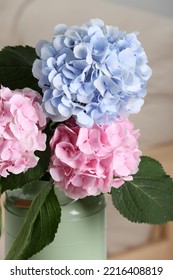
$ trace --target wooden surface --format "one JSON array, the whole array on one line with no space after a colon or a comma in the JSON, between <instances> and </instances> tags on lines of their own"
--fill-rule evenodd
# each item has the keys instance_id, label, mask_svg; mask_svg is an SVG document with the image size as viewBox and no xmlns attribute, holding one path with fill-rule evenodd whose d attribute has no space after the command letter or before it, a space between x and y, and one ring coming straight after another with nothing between
<instances>
[{"instance_id":1,"label":"wooden surface","mask_svg":"<svg viewBox=\"0 0 173 280\"><path fill-rule=\"evenodd\" d=\"M119 254L108 256L109 259L130 260L136 260L134 259L143 260L150 260L148 259L157 260L163 260L161 259L169 260L173 260L173 221L163 225L157 225L153 227L150 238L146 244L130 250L128 250ZM157 146L149 150L144 152L143 154L154 158L158 160L162 164L165 171L173 178L173 142L169 142L164 144Z\"/></svg>"}]
</instances>

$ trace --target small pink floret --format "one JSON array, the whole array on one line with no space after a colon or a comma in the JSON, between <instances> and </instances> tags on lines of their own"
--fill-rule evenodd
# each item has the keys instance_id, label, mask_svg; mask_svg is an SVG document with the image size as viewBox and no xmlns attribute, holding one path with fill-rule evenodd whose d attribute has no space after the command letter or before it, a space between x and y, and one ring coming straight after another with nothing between
<instances>
[{"instance_id":1,"label":"small pink floret","mask_svg":"<svg viewBox=\"0 0 173 280\"><path fill-rule=\"evenodd\" d=\"M31 89L26 88L22 90L17 90L13 91L6 87L1 87L0 92L0 176L6 177L11 173L18 174L27 171L30 167L35 167L37 163L39 158L33 153L38 150L42 151L46 149L46 134L41 131L45 128L46 123L46 119L43 113L42 109L40 105L41 100L41 96L36 92Z\"/></svg>"}]
</instances>

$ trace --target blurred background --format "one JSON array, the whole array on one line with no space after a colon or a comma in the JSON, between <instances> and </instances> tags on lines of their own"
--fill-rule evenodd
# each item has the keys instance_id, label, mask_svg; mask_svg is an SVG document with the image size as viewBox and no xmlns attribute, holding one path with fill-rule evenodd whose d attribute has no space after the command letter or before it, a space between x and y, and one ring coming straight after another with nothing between
<instances>
[{"instance_id":1,"label":"blurred background","mask_svg":"<svg viewBox=\"0 0 173 280\"><path fill-rule=\"evenodd\" d=\"M47 1L37 0L0 0L0 49L7 45L30 45L34 47L39 39L46 39L51 40L54 26L60 23L64 23L68 25L80 25L88 20L92 18L100 18L104 20L105 24L117 26L122 30L129 32L138 31L140 40L148 56L149 64L153 71L153 74L148 84L148 93L145 99L145 103L140 113L131 117L135 124L135 128L140 128L141 134L139 142L143 153L155 156L164 164L170 174L173 175L173 90L172 82L173 80L173 0L152 0L148 1L144 0L75 0L71 1L63 0L51 0ZM153 227L148 225L143 225L133 224L122 217L116 212L108 198L107 217L107 233L108 255L116 257L127 251L144 245L150 240ZM3 238L1 238L0 245L0 256L2 259L3 251ZM160 231L156 228L156 240L160 235ZM173 231L169 229L169 234L173 237Z\"/></svg>"}]
</instances>

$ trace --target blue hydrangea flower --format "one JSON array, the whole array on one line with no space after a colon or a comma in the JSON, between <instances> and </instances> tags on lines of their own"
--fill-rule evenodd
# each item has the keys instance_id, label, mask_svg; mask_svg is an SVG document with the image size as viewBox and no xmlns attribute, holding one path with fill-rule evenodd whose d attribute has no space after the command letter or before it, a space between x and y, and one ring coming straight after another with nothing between
<instances>
[{"instance_id":1,"label":"blue hydrangea flower","mask_svg":"<svg viewBox=\"0 0 173 280\"><path fill-rule=\"evenodd\" d=\"M52 42L44 41L40 41L36 47L36 51L39 58L33 63L33 74L39 81L39 85L43 91L43 107L46 115L54 121L60 122L74 116L77 122L80 126L91 127L94 123L101 124L109 124L113 121L121 119L127 118L130 113L135 113L139 112L143 103L143 99L146 94L146 84L151 74L151 70L147 63L147 57L135 33L127 34L121 31L116 27L106 26L102 20L97 19L91 20L80 27L76 26L67 27L63 24L55 26L54 36Z\"/></svg>"}]
</instances>

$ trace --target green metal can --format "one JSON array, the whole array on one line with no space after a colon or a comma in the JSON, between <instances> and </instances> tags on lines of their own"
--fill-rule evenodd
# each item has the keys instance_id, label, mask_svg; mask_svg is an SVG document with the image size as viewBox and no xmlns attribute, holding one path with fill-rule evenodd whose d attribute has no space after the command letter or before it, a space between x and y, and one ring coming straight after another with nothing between
<instances>
[{"instance_id":1,"label":"green metal can","mask_svg":"<svg viewBox=\"0 0 173 280\"><path fill-rule=\"evenodd\" d=\"M73 200L67 197L56 188L56 193L61 206L62 211L61 222L58 228L58 231L53 242L31 258L36 260L37 259L42 260L46 259L59 260L99 260L106 259L106 237L105 214L105 210L106 204L104 195L92 196L77 200ZM4 205L5 207L5 251L7 255L24 221L28 208L27 203L32 200L36 193L44 182L45 181L40 181L22 189L18 189L13 191L9 191L6 193L6 197ZM20 201L20 205L16 201Z\"/></svg>"}]
</instances>

